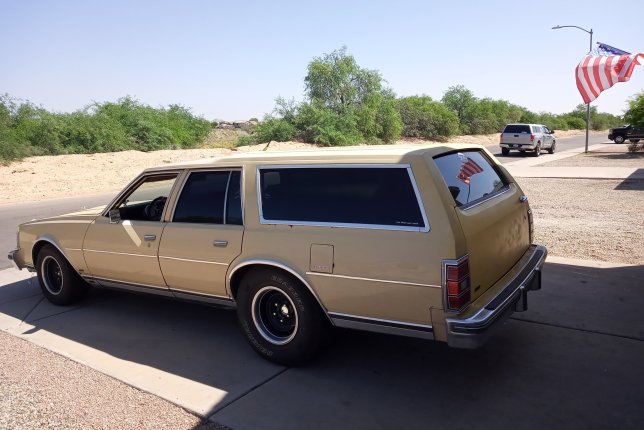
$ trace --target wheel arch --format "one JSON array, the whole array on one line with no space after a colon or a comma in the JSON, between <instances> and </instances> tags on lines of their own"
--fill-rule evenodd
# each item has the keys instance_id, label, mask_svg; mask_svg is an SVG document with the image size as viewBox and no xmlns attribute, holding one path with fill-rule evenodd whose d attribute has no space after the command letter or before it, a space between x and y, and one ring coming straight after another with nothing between
<instances>
[{"instance_id":1,"label":"wheel arch","mask_svg":"<svg viewBox=\"0 0 644 430\"><path fill-rule=\"evenodd\" d=\"M314 298L331 324L333 324L326 308L312 287L306 279L296 271L287 265L277 262L269 260L247 260L236 265L230 272L227 279L227 288L232 298L236 301L236 295L242 279L248 273L253 270L262 269L269 269L284 273L295 278L305 287Z\"/></svg>"},{"instance_id":2,"label":"wheel arch","mask_svg":"<svg viewBox=\"0 0 644 430\"><path fill-rule=\"evenodd\" d=\"M65 253L62 248L53 238L47 236L43 236L38 238L34 243L31 253L32 255L32 263L37 271L37 258L38 254L43 247L47 245L51 245L59 252L74 271L80 276L77 269L74 266L69 258Z\"/></svg>"}]
</instances>

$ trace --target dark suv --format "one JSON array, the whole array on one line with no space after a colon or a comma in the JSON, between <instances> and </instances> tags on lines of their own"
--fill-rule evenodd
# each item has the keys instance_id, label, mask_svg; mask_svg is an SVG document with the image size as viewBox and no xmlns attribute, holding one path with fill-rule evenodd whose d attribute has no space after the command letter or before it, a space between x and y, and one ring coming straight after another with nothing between
<instances>
[{"instance_id":1,"label":"dark suv","mask_svg":"<svg viewBox=\"0 0 644 430\"><path fill-rule=\"evenodd\" d=\"M623 126L615 128L609 130L608 138L618 144L624 143L627 139L633 143L638 143L640 139L644 139L644 127L634 127L630 125L623 125Z\"/></svg>"}]
</instances>

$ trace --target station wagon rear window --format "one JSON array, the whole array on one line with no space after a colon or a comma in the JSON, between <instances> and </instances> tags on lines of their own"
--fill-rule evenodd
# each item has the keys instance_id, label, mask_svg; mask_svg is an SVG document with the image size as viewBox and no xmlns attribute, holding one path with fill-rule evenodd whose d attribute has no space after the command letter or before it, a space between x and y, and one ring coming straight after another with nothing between
<instances>
[{"instance_id":1,"label":"station wagon rear window","mask_svg":"<svg viewBox=\"0 0 644 430\"><path fill-rule=\"evenodd\" d=\"M442 175L452 195L457 206L465 206L482 200L499 192L507 187L507 183L501 178L488 159L480 151L463 151L436 157L434 160Z\"/></svg>"},{"instance_id":2,"label":"station wagon rear window","mask_svg":"<svg viewBox=\"0 0 644 430\"><path fill-rule=\"evenodd\" d=\"M259 185L261 192L261 212L262 222L289 224L305 224L405 230L426 230L426 219L422 210L409 167L404 166L378 167L328 167L324 166L259 168Z\"/></svg>"}]
</instances>

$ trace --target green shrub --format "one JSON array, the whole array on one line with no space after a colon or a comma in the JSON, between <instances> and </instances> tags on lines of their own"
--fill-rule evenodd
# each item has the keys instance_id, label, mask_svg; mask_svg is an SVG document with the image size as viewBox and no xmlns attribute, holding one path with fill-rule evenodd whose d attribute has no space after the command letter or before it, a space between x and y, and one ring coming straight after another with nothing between
<instances>
[{"instance_id":1,"label":"green shrub","mask_svg":"<svg viewBox=\"0 0 644 430\"><path fill-rule=\"evenodd\" d=\"M254 145L258 143L259 143L255 137L256 136L248 135L241 135L237 140L235 143L235 146L247 146Z\"/></svg>"},{"instance_id":2,"label":"green shrub","mask_svg":"<svg viewBox=\"0 0 644 430\"><path fill-rule=\"evenodd\" d=\"M261 143L273 141L279 141L283 142L292 140L296 136L297 131L294 125L283 119L269 117L256 126L254 132L257 143Z\"/></svg>"},{"instance_id":3,"label":"green shrub","mask_svg":"<svg viewBox=\"0 0 644 430\"><path fill-rule=\"evenodd\" d=\"M420 137L428 139L436 139L440 140L449 137L458 133L459 128L458 117L442 103L436 102L427 96L412 96L399 99L397 105L403 125L402 135L409 137Z\"/></svg>"}]
</instances>

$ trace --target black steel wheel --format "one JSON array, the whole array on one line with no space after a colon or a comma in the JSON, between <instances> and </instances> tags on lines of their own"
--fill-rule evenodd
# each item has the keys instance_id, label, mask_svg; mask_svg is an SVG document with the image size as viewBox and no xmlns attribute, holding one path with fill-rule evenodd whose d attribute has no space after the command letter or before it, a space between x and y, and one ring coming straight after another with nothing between
<instances>
[{"instance_id":1,"label":"black steel wheel","mask_svg":"<svg viewBox=\"0 0 644 430\"><path fill-rule=\"evenodd\" d=\"M326 343L331 326L320 305L309 290L301 282L285 272L268 269L256 269L246 274L242 280L236 295L238 320L250 344L257 353L266 359L282 365L301 365L314 358Z\"/></svg>"},{"instance_id":2,"label":"black steel wheel","mask_svg":"<svg viewBox=\"0 0 644 430\"><path fill-rule=\"evenodd\" d=\"M57 305L69 305L81 299L89 288L87 284L76 272L63 255L54 247L50 245L45 245L40 250L38 254L36 263L37 275L41 289L46 298L51 302Z\"/></svg>"}]
</instances>

